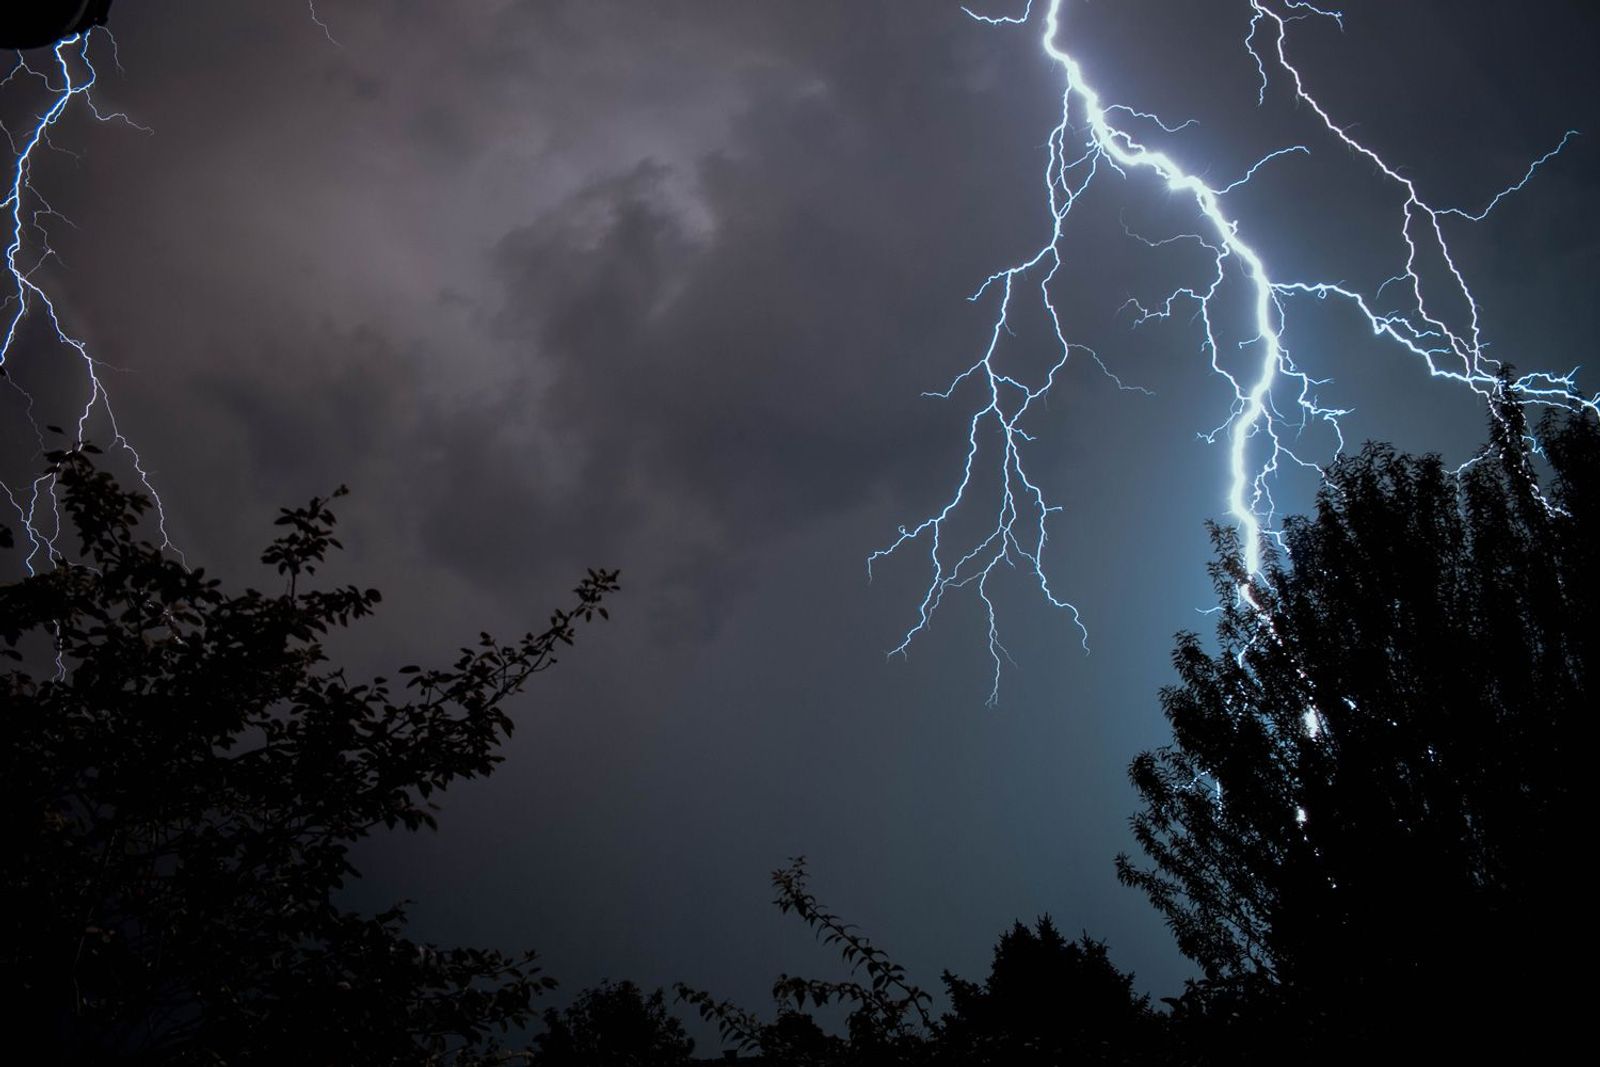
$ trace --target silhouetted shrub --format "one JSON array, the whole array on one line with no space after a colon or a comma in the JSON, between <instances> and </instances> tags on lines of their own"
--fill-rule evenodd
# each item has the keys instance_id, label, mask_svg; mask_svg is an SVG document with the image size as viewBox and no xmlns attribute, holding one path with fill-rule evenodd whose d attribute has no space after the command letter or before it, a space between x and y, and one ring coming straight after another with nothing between
<instances>
[{"instance_id":1,"label":"silhouetted shrub","mask_svg":"<svg viewBox=\"0 0 1600 1067\"><path fill-rule=\"evenodd\" d=\"M591 572L546 630L505 645L486 635L444 667L401 667L398 689L383 677L357 682L327 660L323 638L371 614L380 594L351 586L313 589L306 584L336 542L327 499L281 512L281 533L261 557L284 582L279 593L231 592L138 537L148 500L118 487L85 447L49 456L64 516L78 542L77 559L53 556L47 569L0 588L0 637L12 665L0 678L0 810L6 812L8 857L0 877L0 958L5 1002L61 1059L240 1064L478 1062L495 1032L528 1019L531 997L548 984L526 954L421 945L404 938L402 908L367 917L337 906L334 895L352 874L349 847L378 827L432 827L435 795L457 780L490 774L513 724L503 707L595 613L616 585L615 572Z\"/></svg>"}]
</instances>

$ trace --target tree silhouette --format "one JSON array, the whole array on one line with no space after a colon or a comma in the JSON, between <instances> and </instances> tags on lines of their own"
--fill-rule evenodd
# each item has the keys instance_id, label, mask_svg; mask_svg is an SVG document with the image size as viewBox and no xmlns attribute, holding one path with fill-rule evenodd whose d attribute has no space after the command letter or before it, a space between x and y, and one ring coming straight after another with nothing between
<instances>
[{"instance_id":1,"label":"tree silhouette","mask_svg":"<svg viewBox=\"0 0 1600 1067\"><path fill-rule=\"evenodd\" d=\"M664 995L659 989L646 998L635 984L625 981L586 990L567 1008L559 1012L551 1008L543 1014L546 1030L536 1038L537 1053L531 1061L538 1067L666 1067L689 1063L695 1043L688 1038L681 1023L666 1011Z\"/></svg>"},{"instance_id":2,"label":"tree silhouette","mask_svg":"<svg viewBox=\"0 0 1600 1067\"><path fill-rule=\"evenodd\" d=\"M904 969L851 924L829 910L811 891L803 857L772 874L777 907L802 919L822 943L836 947L851 970L844 980L820 980L781 975L772 987L778 1015L770 1023L735 1005L679 984L678 997L696 1007L738 1051L755 1056L744 1061L777 1067L1045 1067L1070 1063L1115 1064L1152 1062L1162 1047L1160 1022L1149 1009L1148 998L1132 994L1132 977L1111 965L1104 945L1085 936L1075 943L1065 941L1047 916L1030 929L1018 923L998 940L989 979L982 986L944 972L952 1010L935 1020L927 1009L932 997L910 981ZM829 1034L809 1012L830 1006L845 1008L845 1034Z\"/></svg>"},{"instance_id":3,"label":"tree silhouette","mask_svg":"<svg viewBox=\"0 0 1600 1067\"><path fill-rule=\"evenodd\" d=\"M1145 804L1132 825L1151 867L1119 857L1120 877L1145 891L1206 977L1174 1005L1195 1056L1239 1060L1332 1059L1365 1051L1484 1054L1488 1041L1511 1039L1534 1047L1582 1018L1564 967L1575 932L1587 925L1573 868L1587 852L1585 781L1600 629L1596 613L1600 434L1592 417L1551 419L1541 429L1544 461L1532 451L1520 408L1508 403L1496 408L1489 446L1463 472L1375 445L1332 466L1312 516L1286 523L1286 551L1259 580L1245 574L1233 533L1213 530L1219 557L1212 570L1222 605L1215 654L1193 634L1180 635L1174 659L1181 682L1161 693L1175 742L1136 758L1129 773ZM1547 459L1550 487L1542 490L1536 468Z\"/></svg>"},{"instance_id":4,"label":"tree silhouette","mask_svg":"<svg viewBox=\"0 0 1600 1067\"><path fill-rule=\"evenodd\" d=\"M118 487L85 446L49 456L64 514L79 540L79 557L0 588L0 636L11 665L0 679L0 804L8 817L8 856L0 882L0 957L6 1004L69 1060L248 1064L478 1062L494 1031L526 1020L532 995L548 984L527 955L416 944L404 937L402 908L367 917L337 906L334 896L354 870L349 847L377 828L434 826L432 797L455 781L490 774L513 724L504 707L596 613L616 584L616 572L592 571L545 631L505 644L486 635L443 668L401 667L399 692L384 678L356 682L328 660L323 639L374 611L376 590L305 587L330 550L338 547L327 499L281 513L282 532L261 557L284 581L280 593L231 593L138 538L147 499Z\"/></svg>"},{"instance_id":5,"label":"tree silhouette","mask_svg":"<svg viewBox=\"0 0 1600 1067\"><path fill-rule=\"evenodd\" d=\"M1031 929L1018 922L996 944L990 976L982 986L947 973L944 977L952 1006L940 1026L941 1063L1038 1067L1069 1063L1115 1064L1147 1062L1157 1047L1158 1023L1146 997L1133 994L1133 976L1120 971L1110 962L1105 945L1085 935L1073 942L1066 941L1047 915Z\"/></svg>"},{"instance_id":6,"label":"tree silhouette","mask_svg":"<svg viewBox=\"0 0 1600 1067\"><path fill-rule=\"evenodd\" d=\"M758 1063L799 1067L861 1067L930 1063L929 1039L937 1029L926 1008L931 996L910 981L904 969L853 925L828 909L811 891L804 857L797 857L770 875L779 910L799 917L823 944L837 947L850 975L842 980L817 980L783 974L774 982L772 994L778 1008L777 1018L768 1024L747 1010L680 983L675 986L678 998L694 1006L704 1020L716 1024L722 1037L739 1051L760 1053ZM808 1009L846 1006L847 1038L826 1034L810 1015Z\"/></svg>"}]
</instances>

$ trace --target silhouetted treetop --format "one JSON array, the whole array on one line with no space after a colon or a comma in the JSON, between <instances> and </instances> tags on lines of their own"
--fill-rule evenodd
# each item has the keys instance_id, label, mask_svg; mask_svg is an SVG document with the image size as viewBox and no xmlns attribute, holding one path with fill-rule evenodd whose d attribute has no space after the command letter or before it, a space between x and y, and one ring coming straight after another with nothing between
<instances>
[{"instance_id":1,"label":"silhouetted treetop","mask_svg":"<svg viewBox=\"0 0 1600 1067\"><path fill-rule=\"evenodd\" d=\"M545 629L505 644L485 635L442 667L401 667L402 682L355 680L329 661L322 638L371 614L380 594L353 586L307 587L336 541L330 498L281 512L279 535L261 557L284 580L281 592L231 591L139 538L139 524L150 503L95 467L88 446L49 456L65 516L81 554L0 589L0 636L12 666L0 677L0 803L11 818L10 855L0 882L6 1001L75 1060L133 1057L152 1062L301 1063L473 1062L495 1031L527 1018L531 996L546 985L530 956L417 944L405 938L400 907L369 918L338 907L334 895L351 875L350 846L377 828L434 826L433 795L460 779L488 775L502 759L498 748L514 727L506 703L596 616L617 586L615 571L591 571Z\"/></svg>"},{"instance_id":2,"label":"silhouetted treetop","mask_svg":"<svg viewBox=\"0 0 1600 1067\"><path fill-rule=\"evenodd\" d=\"M1077 941L1066 941L1047 915L1031 929L1018 922L996 944L989 978L981 985L946 973L944 977L952 1007L940 1024L941 1062L1029 1067L1071 1063L1114 1064L1145 1062L1155 1047L1160 1023L1150 1010L1148 998L1132 992L1133 975L1119 971L1110 961L1105 945L1084 935Z\"/></svg>"},{"instance_id":3,"label":"silhouetted treetop","mask_svg":"<svg viewBox=\"0 0 1600 1067\"><path fill-rule=\"evenodd\" d=\"M539 1067L669 1067L689 1063L694 1048L681 1023L667 1011L664 995L659 989L646 997L634 983L625 981L585 990L564 1010L547 1009L543 1016L546 1030L535 1038L536 1053L531 1062Z\"/></svg>"},{"instance_id":4,"label":"silhouetted treetop","mask_svg":"<svg viewBox=\"0 0 1600 1067\"><path fill-rule=\"evenodd\" d=\"M1284 546L1260 578L1245 574L1234 532L1216 528L1214 578L1222 606L1214 654L1193 634L1180 634L1174 660L1181 682L1161 692L1175 742L1135 759L1130 774L1145 803L1132 828L1151 865L1118 859L1122 880L1144 890L1207 977L1182 1006L1192 1016L1210 996L1216 1015L1255 1019L1235 1036L1294 1031L1302 1046L1270 1055L1412 1043L1439 1051L1453 1039L1547 1025L1569 996L1558 964L1585 911L1568 870L1583 850L1595 667L1600 661L1595 493L1600 472L1600 433L1591 417L1548 418L1538 435L1544 458L1534 453L1519 407L1498 407L1488 447L1461 472L1375 444L1332 465L1312 516L1286 523Z\"/></svg>"}]
</instances>

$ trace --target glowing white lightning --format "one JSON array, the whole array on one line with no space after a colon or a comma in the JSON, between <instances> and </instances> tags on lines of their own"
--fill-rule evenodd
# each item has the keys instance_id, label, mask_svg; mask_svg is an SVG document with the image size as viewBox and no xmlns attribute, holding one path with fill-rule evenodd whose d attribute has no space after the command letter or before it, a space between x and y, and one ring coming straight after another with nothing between
<instances>
[{"instance_id":1,"label":"glowing white lightning","mask_svg":"<svg viewBox=\"0 0 1600 1067\"><path fill-rule=\"evenodd\" d=\"M76 105L100 122L121 121L143 132L151 132L122 113L101 113L90 94L98 77L89 53L93 39L104 38L115 56L115 41L105 29L94 29L62 39L49 50L55 62L46 70L35 69L22 53L0 88L20 79L35 81L45 87L47 104L20 139L4 128L14 157L0 210L8 221L5 272L8 288L2 305L6 319L0 345L0 379L20 398L39 453L48 451L43 429L35 416L35 400L17 382L9 367L25 323L33 316L42 317L49 330L48 342L67 349L84 367L86 396L75 420L76 439L86 440L92 418L101 413L110 427L112 447L126 454L140 483L153 502L161 547L183 557L168 536L166 511L141 458L121 430L100 375L101 364L91 355L85 341L66 330L52 298L35 278L41 267L56 256L45 221L64 220L33 183L33 168L42 147L54 149L50 133ZM56 542L62 524L52 475L35 477L22 489L0 482L0 490L19 520L31 548L23 563L31 574L39 564L52 565L62 557ZM306 0L310 20L333 45L340 45L317 13L313 0Z\"/></svg>"},{"instance_id":2,"label":"glowing white lightning","mask_svg":"<svg viewBox=\"0 0 1600 1067\"><path fill-rule=\"evenodd\" d=\"M1076 351L1099 356L1067 340L1050 288L1061 265L1065 219L1103 167L1124 176L1133 171L1149 172L1194 204L1199 232L1146 243L1156 247L1178 241L1194 242L1209 251L1215 270L1200 284L1179 288L1154 308L1136 304L1139 322L1169 317L1181 301L1196 307L1211 368L1233 391L1228 417L1205 438L1228 442L1227 508L1240 531L1249 572L1260 573L1263 538L1273 534L1272 482L1284 462L1321 470L1288 447L1288 432L1317 419L1330 427L1343 446L1339 409L1320 406L1312 394L1323 383L1296 367L1284 342L1287 303L1294 297L1338 298L1352 306L1376 335L1389 338L1425 362L1431 376L1457 381L1487 399L1501 391L1500 364L1484 353L1478 303L1449 248L1442 222L1448 215L1478 222L1564 148L1573 131L1478 212L1430 206L1412 182L1336 123L1309 91L1287 54L1288 22L1313 16L1341 21L1341 15L1300 0L1246 0L1252 13L1244 44L1260 75L1259 102L1264 100L1273 70L1288 76L1294 95L1347 149L1366 158L1401 193L1404 264L1371 295L1333 282L1276 279L1224 204L1228 193L1248 183L1264 163L1308 148L1297 145L1271 152L1232 183L1214 189L1164 151L1147 146L1126 126L1127 118L1152 123L1167 135L1184 129L1122 104L1106 104L1086 80L1078 61L1059 45L1062 0L1047 0L1041 43L1064 77L1061 118L1049 136L1045 183L1051 223L1049 239L1031 258L989 276L972 300L998 287L999 307L983 354L935 396L949 398L964 382L978 382L985 401L971 417L962 476L945 506L869 557L867 567L914 541L926 542L933 571L914 622L892 653L905 653L953 588L975 586L988 620L988 648L995 667L989 702L996 700L1004 650L987 582L1001 564L1026 567L1050 604L1068 610L1088 643L1079 611L1053 591L1042 565L1049 516L1061 508L1050 504L1024 467L1023 447L1033 440L1020 423ZM994 356L1010 320L1018 284L1034 271L1043 271L1037 288L1055 335L1055 354L1042 380L1031 384L999 369ZM985 433L999 435L1000 503L992 529L959 555L945 545L950 521L968 500ZM1246 283L1252 334L1237 343L1250 357L1242 374L1223 367L1212 314L1215 297L1230 276ZM1600 411L1600 398L1579 395L1573 376L1540 372L1510 381L1511 392L1529 402ZM1463 302L1468 311L1466 329L1452 328L1424 296L1425 289ZM1021 16L966 15L990 25L1022 25L1034 18L1031 0ZM1426 251L1444 262L1443 276L1425 282L1418 261ZM1380 311L1379 296L1391 286L1403 296L1401 310ZM1280 411L1291 395L1297 413L1292 424Z\"/></svg>"},{"instance_id":3,"label":"glowing white lightning","mask_svg":"<svg viewBox=\"0 0 1600 1067\"><path fill-rule=\"evenodd\" d=\"M65 349L84 366L86 395L76 421L76 439L84 440L94 414L102 413L110 426L112 446L126 453L140 482L153 501L162 547L175 550L167 535L166 516L140 456L123 435L99 374L100 366L81 339L67 331L49 294L34 277L55 254L44 224L48 219L64 220L32 183L33 168L41 148L52 148L50 132L76 104L100 122L120 121L148 133L122 113L101 113L90 96L97 74L88 52L95 33L110 37L103 29L65 38L52 47L53 69L36 70L22 54L0 87L20 78L36 79L46 88L48 104L20 141L5 130L15 155L1 210L6 218L9 241L5 251L5 279L8 289L2 306L7 316L0 345L0 371L6 384L20 396L40 452L48 450L44 435L35 417L35 402L10 373L9 365L25 322L39 315L50 332L50 342ZM41 555L46 566L61 558L55 540L61 528L53 476L35 477L26 489L16 489L0 481L0 486L31 544L24 564L32 574Z\"/></svg>"}]
</instances>

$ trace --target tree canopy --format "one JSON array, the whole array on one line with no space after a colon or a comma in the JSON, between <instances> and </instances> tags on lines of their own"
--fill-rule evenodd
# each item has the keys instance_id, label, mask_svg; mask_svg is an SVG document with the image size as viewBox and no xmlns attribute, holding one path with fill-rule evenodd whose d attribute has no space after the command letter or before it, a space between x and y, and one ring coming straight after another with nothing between
<instances>
[{"instance_id":1,"label":"tree canopy","mask_svg":"<svg viewBox=\"0 0 1600 1067\"><path fill-rule=\"evenodd\" d=\"M538 1067L674 1067L691 1062L694 1045L679 1020L668 1011L664 994L660 989L647 996L632 982L622 981L585 990L563 1010L549 1009L544 1012L545 1031L535 1038L537 1052L532 1061Z\"/></svg>"},{"instance_id":2,"label":"tree canopy","mask_svg":"<svg viewBox=\"0 0 1600 1067\"><path fill-rule=\"evenodd\" d=\"M63 514L78 542L78 554L0 589L0 637L10 667L0 677L0 803L8 816L9 855L0 879L0 958L6 1005L70 1059L247 1064L475 1062L496 1033L528 1018L531 997L548 984L528 954L424 945L405 937L403 908L365 916L340 906L336 894L353 874L350 846L379 828L433 826L435 795L458 780L490 774L513 727L506 705L596 615L617 584L615 571L591 571L544 630L504 644L486 634L443 667L401 666L398 681L353 679L327 658L325 638L373 613L380 594L352 586L312 588L312 578L337 542L328 498L281 511L278 535L261 557L282 584L278 592L232 592L139 537L148 499L118 487L85 446L49 456Z\"/></svg>"},{"instance_id":3,"label":"tree canopy","mask_svg":"<svg viewBox=\"0 0 1600 1067\"><path fill-rule=\"evenodd\" d=\"M1312 515L1287 522L1281 552L1259 578L1245 573L1234 533L1216 528L1215 581L1222 605L1214 652L1194 634L1181 635L1173 658L1181 681L1160 694L1174 743L1136 758L1130 775L1144 803L1132 826L1150 866L1119 857L1120 876L1146 893L1205 976L1178 1006L1193 1021L1208 1017L1235 1058L1330 1057L1351 1051L1407 1047L1436 1054L1494 1036L1538 1043L1580 1018L1563 964L1584 915L1575 876L1590 812L1584 795L1600 627L1596 612L1600 433L1590 417L1546 420L1536 453L1519 407L1496 408L1490 444L1462 471L1374 444L1333 464Z\"/></svg>"},{"instance_id":4,"label":"tree canopy","mask_svg":"<svg viewBox=\"0 0 1600 1067\"><path fill-rule=\"evenodd\" d=\"M982 985L946 973L944 977L952 1009L943 1017L938 1039L943 1049L941 1062L1018 1067L1049 1067L1060 1063L1115 1064L1143 1062L1158 1044L1159 1026L1146 997L1133 992L1133 975L1119 970L1110 960L1106 945L1085 935L1068 942L1047 915L1030 928L1018 922L1001 937L994 950L990 975Z\"/></svg>"}]
</instances>

